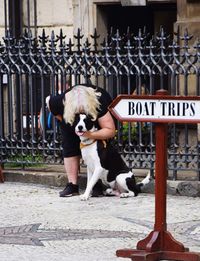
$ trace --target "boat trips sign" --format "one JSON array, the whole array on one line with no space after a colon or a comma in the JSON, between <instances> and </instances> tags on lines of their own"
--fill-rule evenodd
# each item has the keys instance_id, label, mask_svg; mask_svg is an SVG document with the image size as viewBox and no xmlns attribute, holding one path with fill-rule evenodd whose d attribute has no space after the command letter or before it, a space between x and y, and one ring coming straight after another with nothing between
<instances>
[{"instance_id":1,"label":"boat trips sign","mask_svg":"<svg viewBox=\"0 0 200 261\"><path fill-rule=\"evenodd\" d=\"M152 95L140 96L124 95L120 95L110 104L109 108L111 112L118 120L123 121L133 121L156 122L163 122L192 123L196 123L200 122L200 97L188 96L164 96Z\"/></svg>"}]
</instances>

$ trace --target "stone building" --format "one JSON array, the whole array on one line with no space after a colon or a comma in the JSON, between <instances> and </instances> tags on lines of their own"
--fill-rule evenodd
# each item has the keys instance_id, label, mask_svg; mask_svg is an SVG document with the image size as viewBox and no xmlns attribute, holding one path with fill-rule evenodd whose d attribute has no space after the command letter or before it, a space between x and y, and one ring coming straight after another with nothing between
<instances>
[{"instance_id":1,"label":"stone building","mask_svg":"<svg viewBox=\"0 0 200 261\"><path fill-rule=\"evenodd\" d=\"M147 32L154 33L159 29L161 25L164 26L165 30L171 34L179 26L181 34L187 28L194 37L199 36L200 20L200 0L58 0L0 0L0 36L5 35L5 29L10 28L15 36L20 36L24 28L30 27L33 34L40 34L43 28L49 34L53 29L57 34L62 27L64 33L69 37L73 37L73 33L76 33L79 27L86 36L91 35L96 27L98 32L103 37L111 27L125 31L128 25L132 31L137 32L139 28L143 28L145 25Z\"/></svg>"}]
</instances>

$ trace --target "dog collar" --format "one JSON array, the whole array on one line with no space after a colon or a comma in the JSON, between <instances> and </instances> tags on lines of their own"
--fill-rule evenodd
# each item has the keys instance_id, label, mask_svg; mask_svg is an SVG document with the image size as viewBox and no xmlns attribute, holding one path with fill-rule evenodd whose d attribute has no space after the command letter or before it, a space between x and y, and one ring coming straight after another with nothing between
<instances>
[{"instance_id":1,"label":"dog collar","mask_svg":"<svg viewBox=\"0 0 200 261\"><path fill-rule=\"evenodd\" d=\"M95 139L92 143L86 144L85 144L81 142L80 145L80 149L81 149L87 146L91 145L95 142L97 141ZM102 140L102 141L104 148L106 148L107 144L105 140Z\"/></svg>"},{"instance_id":2,"label":"dog collar","mask_svg":"<svg viewBox=\"0 0 200 261\"><path fill-rule=\"evenodd\" d=\"M89 146L96 142L96 140L94 140L94 141L88 144L85 144L81 142L80 145L80 149L84 148L85 147Z\"/></svg>"}]
</instances>

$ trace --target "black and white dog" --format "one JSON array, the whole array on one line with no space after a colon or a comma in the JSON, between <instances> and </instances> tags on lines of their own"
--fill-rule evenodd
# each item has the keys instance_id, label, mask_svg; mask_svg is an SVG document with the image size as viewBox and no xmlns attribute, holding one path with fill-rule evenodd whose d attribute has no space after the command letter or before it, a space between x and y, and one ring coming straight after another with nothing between
<instances>
[{"instance_id":1,"label":"black and white dog","mask_svg":"<svg viewBox=\"0 0 200 261\"><path fill-rule=\"evenodd\" d=\"M104 185L109 188L105 191L105 195L118 195L121 197L137 196L141 191L141 187L149 183L151 179L150 176L150 172L140 183L136 183L134 175L129 169L121 157L111 144L101 140L93 140L86 138L82 136L85 131L95 131L96 129L94 121L92 121L90 116L86 116L85 114L76 114L74 124L76 134L78 135L81 141L80 146L83 160L87 166L87 184L85 192L80 196L82 200L88 200L94 186L100 178Z\"/></svg>"}]
</instances>

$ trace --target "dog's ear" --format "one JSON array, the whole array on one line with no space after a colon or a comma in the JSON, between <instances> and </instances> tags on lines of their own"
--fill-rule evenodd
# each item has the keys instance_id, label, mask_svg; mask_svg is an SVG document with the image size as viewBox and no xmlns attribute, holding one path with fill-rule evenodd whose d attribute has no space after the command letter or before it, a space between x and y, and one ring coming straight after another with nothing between
<instances>
[{"instance_id":1,"label":"dog's ear","mask_svg":"<svg viewBox=\"0 0 200 261\"><path fill-rule=\"evenodd\" d=\"M88 120L93 121L91 122L96 122L96 118L95 118L89 114L87 116Z\"/></svg>"},{"instance_id":2,"label":"dog's ear","mask_svg":"<svg viewBox=\"0 0 200 261\"><path fill-rule=\"evenodd\" d=\"M95 118L91 117L91 121L95 122L97 120Z\"/></svg>"},{"instance_id":3,"label":"dog's ear","mask_svg":"<svg viewBox=\"0 0 200 261\"><path fill-rule=\"evenodd\" d=\"M88 115L86 115L88 120L91 120L92 122L93 118L89 113Z\"/></svg>"},{"instance_id":4,"label":"dog's ear","mask_svg":"<svg viewBox=\"0 0 200 261\"><path fill-rule=\"evenodd\" d=\"M93 119L95 118L90 115L87 115L87 118L91 124L91 128L92 126L98 129L99 128L98 121L95 119Z\"/></svg>"},{"instance_id":5,"label":"dog's ear","mask_svg":"<svg viewBox=\"0 0 200 261\"><path fill-rule=\"evenodd\" d=\"M91 115L89 113L87 116L88 119L94 122L97 120Z\"/></svg>"}]
</instances>

